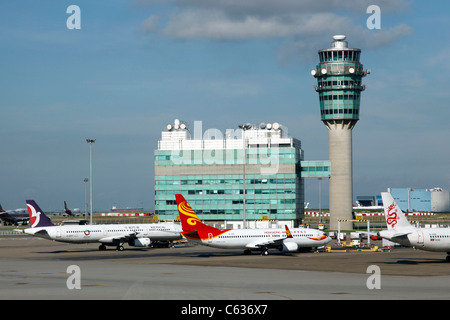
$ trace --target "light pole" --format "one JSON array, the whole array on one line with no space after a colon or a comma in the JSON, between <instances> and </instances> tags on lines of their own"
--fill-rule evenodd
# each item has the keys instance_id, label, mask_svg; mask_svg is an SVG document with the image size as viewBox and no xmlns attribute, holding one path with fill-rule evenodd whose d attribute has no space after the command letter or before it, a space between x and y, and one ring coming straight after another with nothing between
<instances>
[{"instance_id":1,"label":"light pole","mask_svg":"<svg viewBox=\"0 0 450 320\"><path fill-rule=\"evenodd\" d=\"M319 213L320 221L318 222L322 223L322 219L321 204L321 184L322 178L320 177L318 178L319 184Z\"/></svg>"},{"instance_id":2,"label":"light pole","mask_svg":"<svg viewBox=\"0 0 450 320\"><path fill-rule=\"evenodd\" d=\"M92 173L93 169L92 162L92 144L97 140L93 139L86 139L86 142L90 144L90 179L89 177L90 185L90 223L92 226L93 222L93 199L93 184Z\"/></svg>"},{"instance_id":3,"label":"light pole","mask_svg":"<svg viewBox=\"0 0 450 320\"><path fill-rule=\"evenodd\" d=\"M85 219L87 219L87 183L89 180L88 178L84 178L85 191Z\"/></svg>"},{"instance_id":4,"label":"light pole","mask_svg":"<svg viewBox=\"0 0 450 320\"><path fill-rule=\"evenodd\" d=\"M247 123L245 124L239 125L239 128L243 130L243 155L244 153L243 160L243 228L244 230L247 226L246 219L246 179L245 175L246 157L246 148L245 135L245 131L251 128L251 124Z\"/></svg>"}]
</instances>

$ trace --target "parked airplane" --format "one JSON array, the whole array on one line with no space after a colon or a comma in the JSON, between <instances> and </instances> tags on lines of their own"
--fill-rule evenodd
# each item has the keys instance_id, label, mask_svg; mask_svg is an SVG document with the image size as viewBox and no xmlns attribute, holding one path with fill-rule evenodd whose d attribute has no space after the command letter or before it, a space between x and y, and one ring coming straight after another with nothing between
<instances>
[{"instance_id":1,"label":"parked airplane","mask_svg":"<svg viewBox=\"0 0 450 320\"><path fill-rule=\"evenodd\" d=\"M250 254L252 250L257 250L267 256L269 248L275 248L284 252L293 252L297 251L301 248L316 248L322 246L331 241L330 237L317 229L295 228L289 230L287 226L283 229L219 229L203 224L190 206L181 194L176 194L176 199L177 203L183 230L182 235L192 241L208 246L219 248L237 248L244 249L244 254Z\"/></svg>"},{"instance_id":2,"label":"parked airplane","mask_svg":"<svg viewBox=\"0 0 450 320\"><path fill-rule=\"evenodd\" d=\"M64 210L66 215L69 216L77 216L77 214L74 214L67 206L66 201L64 201ZM78 212L81 211L77 208L72 210L74 210L74 212Z\"/></svg>"},{"instance_id":3,"label":"parked airplane","mask_svg":"<svg viewBox=\"0 0 450 320\"><path fill-rule=\"evenodd\" d=\"M107 245L116 247L119 252L124 249L123 244L127 243L131 246L142 247L146 247L150 245L151 241L170 241L182 239L180 232L182 231L181 226L171 223L147 224L120 224L98 225L73 225L55 226L39 207L34 200L26 200L27 208L29 213L31 228L26 229L22 232L35 236L55 241L71 243L93 243L97 242L101 243L98 250L105 250Z\"/></svg>"},{"instance_id":4,"label":"parked airplane","mask_svg":"<svg viewBox=\"0 0 450 320\"><path fill-rule=\"evenodd\" d=\"M16 227L20 221L23 225L27 225L29 220L29 218L27 214L26 213L25 209L20 209L5 211L0 204L0 219L3 220L4 225L16 225Z\"/></svg>"},{"instance_id":5,"label":"parked airplane","mask_svg":"<svg viewBox=\"0 0 450 320\"><path fill-rule=\"evenodd\" d=\"M357 206L353 205L353 210L374 210L383 209L383 206L364 206L358 201L356 201L356 205Z\"/></svg>"},{"instance_id":6,"label":"parked airplane","mask_svg":"<svg viewBox=\"0 0 450 320\"><path fill-rule=\"evenodd\" d=\"M390 193L381 193L383 202L385 217L388 229L380 231L379 234L381 237L400 244L422 250L440 252L447 252L446 262L450 262L450 228L417 228L411 225L404 214L398 206Z\"/></svg>"}]
</instances>

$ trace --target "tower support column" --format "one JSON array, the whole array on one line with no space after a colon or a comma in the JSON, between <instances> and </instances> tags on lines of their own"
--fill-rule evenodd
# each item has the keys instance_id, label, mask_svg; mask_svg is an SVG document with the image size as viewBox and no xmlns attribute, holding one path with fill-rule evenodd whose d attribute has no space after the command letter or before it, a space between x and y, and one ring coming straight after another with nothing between
<instances>
[{"instance_id":1,"label":"tower support column","mask_svg":"<svg viewBox=\"0 0 450 320\"><path fill-rule=\"evenodd\" d=\"M329 183L330 229L334 230L338 230L338 219L352 220L352 204L353 192L352 181L353 177L352 172L352 128L356 122L350 121L328 121L325 123L328 129L329 137L329 157L331 164L331 175ZM342 221L340 226L342 230L348 230L353 229L353 223L350 221Z\"/></svg>"}]
</instances>

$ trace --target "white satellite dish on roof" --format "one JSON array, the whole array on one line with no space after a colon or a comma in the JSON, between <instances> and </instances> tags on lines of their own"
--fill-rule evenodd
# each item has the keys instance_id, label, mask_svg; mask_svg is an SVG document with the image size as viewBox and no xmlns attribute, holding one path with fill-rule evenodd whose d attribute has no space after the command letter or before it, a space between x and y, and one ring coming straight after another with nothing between
<instances>
[{"instance_id":1,"label":"white satellite dish on roof","mask_svg":"<svg viewBox=\"0 0 450 320\"><path fill-rule=\"evenodd\" d=\"M278 130L280 128L280 124L276 122L274 123L273 123L272 127L274 130Z\"/></svg>"}]
</instances>

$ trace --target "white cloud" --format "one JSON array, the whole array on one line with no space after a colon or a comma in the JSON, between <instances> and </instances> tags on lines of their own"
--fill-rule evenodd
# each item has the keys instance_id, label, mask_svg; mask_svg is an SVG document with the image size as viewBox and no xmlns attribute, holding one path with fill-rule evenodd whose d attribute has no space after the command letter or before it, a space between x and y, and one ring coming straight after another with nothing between
<instances>
[{"instance_id":1,"label":"white cloud","mask_svg":"<svg viewBox=\"0 0 450 320\"><path fill-rule=\"evenodd\" d=\"M150 32L156 31L159 19L159 17L155 15L152 15L144 21L141 25L141 31L145 33Z\"/></svg>"},{"instance_id":2,"label":"white cloud","mask_svg":"<svg viewBox=\"0 0 450 320\"><path fill-rule=\"evenodd\" d=\"M382 30L369 30L366 26L367 15L366 10L371 3L366 0L347 1L329 0L316 1L310 0L281 0L277 1L267 0L218 0L214 1L204 0L171 0L176 10L164 17L165 23L160 25L155 15L150 16L142 25L141 29L145 32L158 32L170 38L181 40L199 39L203 40L234 41L258 39L281 39L286 40L281 47L279 56L282 61L287 61L296 56L304 56L307 51L316 52L317 48L323 45L324 38L329 39L335 34L345 34L361 47L374 48L384 46L396 41L402 37L412 33L412 28L405 24L387 27L382 26ZM382 14L405 11L409 8L409 3L405 0L380 0L377 5L380 6ZM162 3L158 0L140 0L140 4L149 4Z\"/></svg>"},{"instance_id":3,"label":"white cloud","mask_svg":"<svg viewBox=\"0 0 450 320\"><path fill-rule=\"evenodd\" d=\"M351 21L347 18L338 16L330 13L321 13L310 15L290 14L292 15L264 17L254 16L248 15L241 18L230 18L224 12L212 9L213 10L201 10L180 12L171 16L164 30L164 34L172 38L185 39L237 40L271 38L283 38L292 36L311 35L317 35L326 32L331 32L344 26L349 26Z\"/></svg>"}]
</instances>

